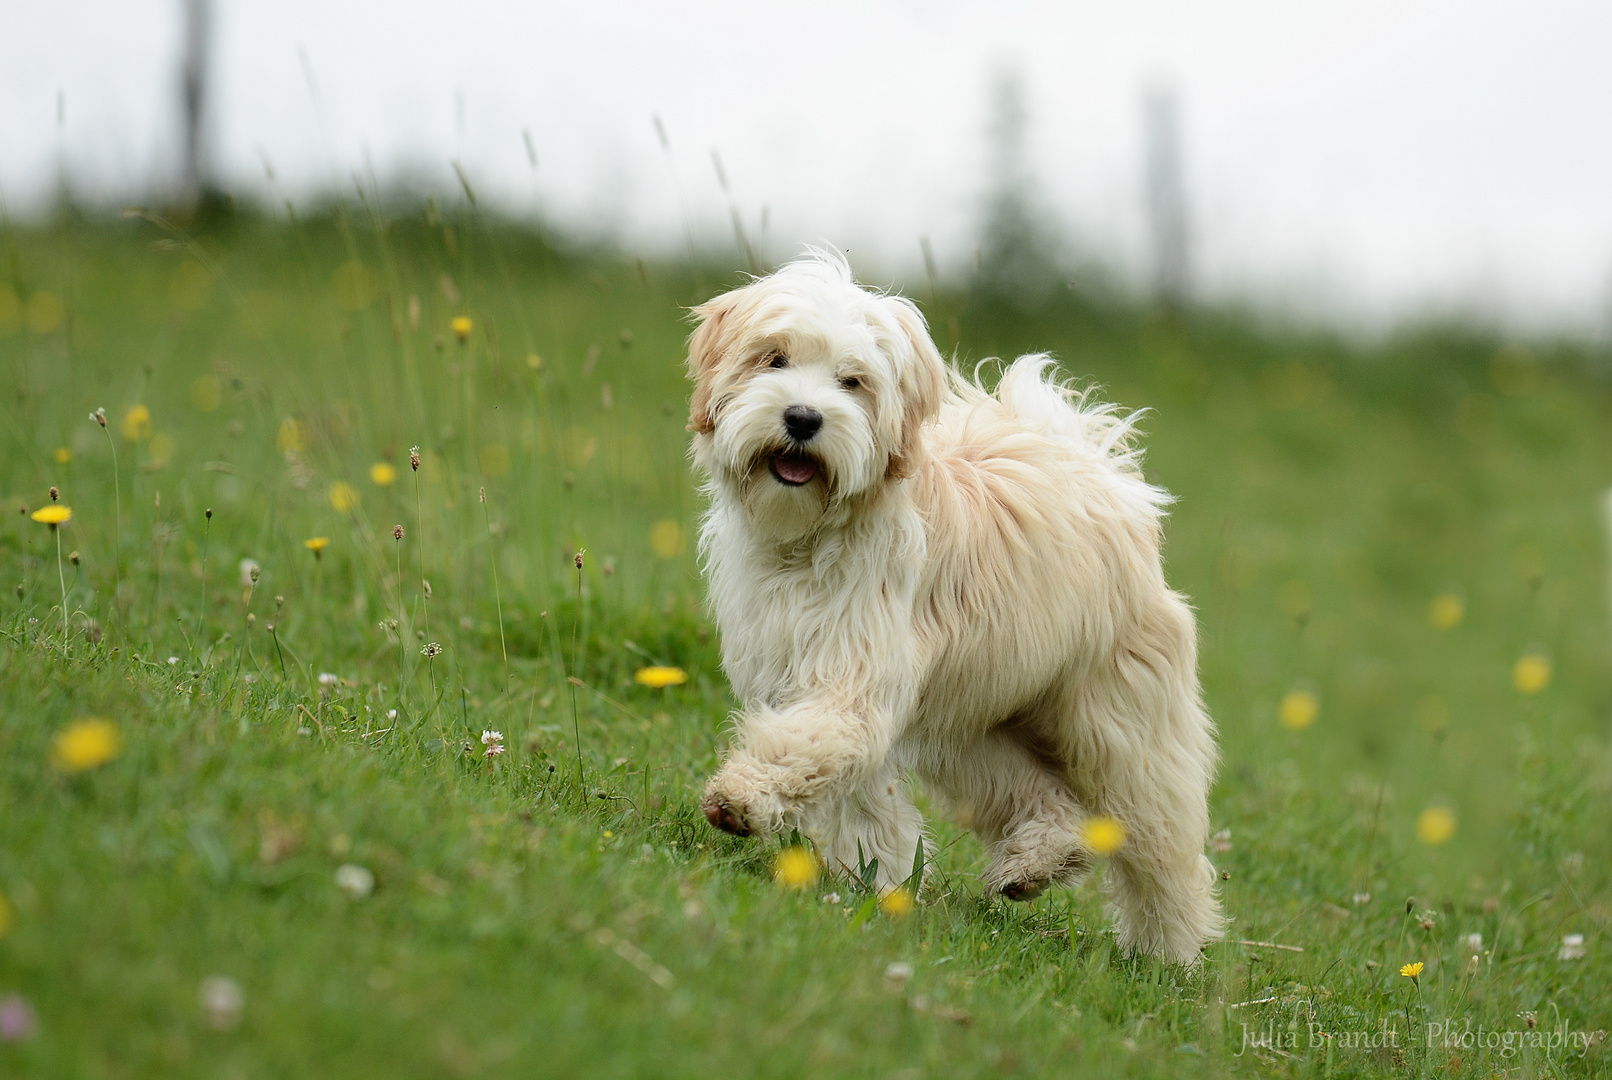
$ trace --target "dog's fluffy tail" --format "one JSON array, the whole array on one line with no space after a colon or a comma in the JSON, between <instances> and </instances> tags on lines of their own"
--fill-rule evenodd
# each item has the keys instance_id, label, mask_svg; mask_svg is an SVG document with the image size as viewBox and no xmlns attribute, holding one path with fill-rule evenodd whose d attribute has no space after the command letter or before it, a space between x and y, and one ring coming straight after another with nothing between
<instances>
[{"instance_id":1,"label":"dog's fluffy tail","mask_svg":"<svg viewBox=\"0 0 1612 1080\"><path fill-rule=\"evenodd\" d=\"M1068 442L1088 454L1105 460L1122 472L1142 477L1141 452L1136 425L1143 411L1122 414L1116 405L1093 400L1091 388L1081 389L1057 377L1056 362L1046 353L1023 355L1006 367L994 395L1008 414L1029 428ZM972 380L953 371L952 388L965 405L977 405L992 396L983 388L977 368Z\"/></svg>"}]
</instances>

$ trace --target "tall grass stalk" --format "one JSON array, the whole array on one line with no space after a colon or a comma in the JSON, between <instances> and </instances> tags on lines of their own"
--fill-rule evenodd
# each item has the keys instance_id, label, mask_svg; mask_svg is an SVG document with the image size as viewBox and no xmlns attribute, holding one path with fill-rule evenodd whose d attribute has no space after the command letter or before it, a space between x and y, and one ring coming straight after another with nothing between
<instances>
[{"instance_id":1,"label":"tall grass stalk","mask_svg":"<svg viewBox=\"0 0 1612 1080\"><path fill-rule=\"evenodd\" d=\"M121 495L120 478L115 440L110 430L106 413L104 407L98 407L90 416L101 428L108 438L113 464L115 523L114 546L114 591L113 598L114 608L122 612L119 607L121 592Z\"/></svg>"},{"instance_id":2,"label":"tall grass stalk","mask_svg":"<svg viewBox=\"0 0 1612 1080\"><path fill-rule=\"evenodd\" d=\"M573 558L577 574L577 605L573 625L573 645L570 672L567 679L573 723L573 730L576 752L579 793L585 787L585 773L580 735L580 725L577 707L576 690L581 682L579 671L579 651L580 621L583 603L583 570L586 552L580 549Z\"/></svg>"},{"instance_id":3,"label":"tall grass stalk","mask_svg":"<svg viewBox=\"0 0 1612 1080\"><path fill-rule=\"evenodd\" d=\"M490 511L487 504L486 489L484 485L480 489L480 499L483 506L485 522L489 538L489 556L495 592L495 600L499 624L501 650L505 676L504 693L509 691L510 676L507 647L501 601L501 591L498 573L496 543L490 520Z\"/></svg>"},{"instance_id":4,"label":"tall grass stalk","mask_svg":"<svg viewBox=\"0 0 1612 1080\"><path fill-rule=\"evenodd\" d=\"M393 534L396 550L398 582L398 617L396 626L399 648L399 709L406 709L407 682L406 667L406 644L404 636L404 610L401 544L404 537L403 525L399 524L394 527Z\"/></svg>"},{"instance_id":5,"label":"tall grass stalk","mask_svg":"<svg viewBox=\"0 0 1612 1080\"><path fill-rule=\"evenodd\" d=\"M53 523L50 527L56 542L56 548L58 573L61 596L61 609L63 629L63 650L69 647L70 632L68 620L67 594L62 566L62 558L59 526Z\"/></svg>"},{"instance_id":6,"label":"tall grass stalk","mask_svg":"<svg viewBox=\"0 0 1612 1080\"><path fill-rule=\"evenodd\" d=\"M204 650L203 661L206 662L205 647L205 628L207 607L208 565L210 542L210 530L213 513L212 508L206 508L205 516L204 542L202 556L201 607L197 638ZM192 659L194 659L196 646L193 642L191 650Z\"/></svg>"}]
</instances>

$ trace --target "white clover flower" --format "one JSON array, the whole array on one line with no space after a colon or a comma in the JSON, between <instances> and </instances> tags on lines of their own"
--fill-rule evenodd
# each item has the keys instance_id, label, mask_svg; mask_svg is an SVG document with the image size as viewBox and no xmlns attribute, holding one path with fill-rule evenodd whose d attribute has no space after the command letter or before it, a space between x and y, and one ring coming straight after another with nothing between
<instances>
[{"instance_id":1,"label":"white clover flower","mask_svg":"<svg viewBox=\"0 0 1612 1080\"><path fill-rule=\"evenodd\" d=\"M336 885L354 899L364 899L372 893L375 886L375 878L373 872L363 866L349 863L338 867L335 876Z\"/></svg>"},{"instance_id":2,"label":"white clover flower","mask_svg":"<svg viewBox=\"0 0 1612 1080\"><path fill-rule=\"evenodd\" d=\"M225 976L211 976L200 983L199 998L210 1027L222 1031L232 1029L238 1025L244 1004L244 992L236 981Z\"/></svg>"},{"instance_id":3,"label":"white clover flower","mask_svg":"<svg viewBox=\"0 0 1612 1080\"><path fill-rule=\"evenodd\" d=\"M1559 960L1566 961L1580 959L1586 956L1586 951L1583 934L1565 934L1561 940L1561 946L1558 953Z\"/></svg>"},{"instance_id":4,"label":"white clover flower","mask_svg":"<svg viewBox=\"0 0 1612 1080\"><path fill-rule=\"evenodd\" d=\"M328 672L323 672L318 675L318 681L320 685L328 687L338 685L341 681L340 677L336 674Z\"/></svg>"}]
</instances>

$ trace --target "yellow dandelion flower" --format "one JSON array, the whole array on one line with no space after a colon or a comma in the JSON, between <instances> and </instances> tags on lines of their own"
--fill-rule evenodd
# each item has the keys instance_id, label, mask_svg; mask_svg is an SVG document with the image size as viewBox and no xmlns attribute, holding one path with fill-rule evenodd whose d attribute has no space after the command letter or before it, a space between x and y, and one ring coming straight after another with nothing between
<instances>
[{"instance_id":1,"label":"yellow dandelion flower","mask_svg":"<svg viewBox=\"0 0 1612 1080\"><path fill-rule=\"evenodd\" d=\"M1407 963L1400 968L1400 975L1413 980L1417 980L1424 969L1424 963L1420 961L1412 963Z\"/></svg>"},{"instance_id":2,"label":"yellow dandelion flower","mask_svg":"<svg viewBox=\"0 0 1612 1080\"><path fill-rule=\"evenodd\" d=\"M1319 699L1315 693L1305 690L1294 690L1284 696L1278 706L1278 720L1283 727L1293 731L1304 730L1315 722L1319 713Z\"/></svg>"},{"instance_id":3,"label":"yellow dandelion flower","mask_svg":"<svg viewBox=\"0 0 1612 1080\"><path fill-rule=\"evenodd\" d=\"M148 407L142 404L136 404L126 410L121 427L122 433L126 440L137 442L147 437L151 432L152 415Z\"/></svg>"},{"instance_id":4,"label":"yellow dandelion flower","mask_svg":"<svg viewBox=\"0 0 1612 1080\"><path fill-rule=\"evenodd\" d=\"M391 464L383 461L375 463L370 470L370 478L375 485L384 487L393 484L398 478L398 470Z\"/></svg>"},{"instance_id":5,"label":"yellow dandelion flower","mask_svg":"<svg viewBox=\"0 0 1612 1080\"><path fill-rule=\"evenodd\" d=\"M73 455L71 449L64 447L58 447L53 453L53 458L56 463L60 465L65 465L70 463Z\"/></svg>"},{"instance_id":6,"label":"yellow dandelion flower","mask_svg":"<svg viewBox=\"0 0 1612 1080\"><path fill-rule=\"evenodd\" d=\"M1083 840L1095 853L1105 856L1112 855L1123 847L1127 838L1127 831L1123 823L1112 817L1099 816L1087 819L1081 830Z\"/></svg>"},{"instance_id":7,"label":"yellow dandelion flower","mask_svg":"<svg viewBox=\"0 0 1612 1080\"><path fill-rule=\"evenodd\" d=\"M303 541L304 547L313 552L316 558L329 546L331 541L328 537L320 536L307 539Z\"/></svg>"},{"instance_id":8,"label":"yellow dandelion flower","mask_svg":"<svg viewBox=\"0 0 1612 1080\"><path fill-rule=\"evenodd\" d=\"M327 494L331 505L339 513L346 513L352 511L358 506L360 499L359 492L348 483L339 481L330 485Z\"/></svg>"},{"instance_id":9,"label":"yellow dandelion flower","mask_svg":"<svg viewBox=\"0 0 1612 1080\"><path fill-rule=\"evenodd\" d=\"M797 890L809 888L818 880L820 869L818 861L814 855L803 847L788 847L778 855L774 864L774 880L784 887Z\"/></svg>"},{"instance_id":10,"label":"yellow dandelion flower","mask_svg":"<svg viewBox=\"0 0 1612 1080\"><path fill-rule=\"evenodd\" d=\"M898 886L891 889L880 897L878 906L885 915L892 918L901 919L911 914L915 907L915 899L912 893L904 886Z\"/></svg>"},{"instance_id":11,"label":"yellow dandelion flower","mask_svg":"<svg viewBox=\"0 0 1612 1080\"><path fill-rule=\"evenodd\" d=\"M685 684L688 680L688 675L682 668L658 665L641 668L635 672L634 679L639 684L656 689Z\"/></svg>"},{"instance_id":12,"label":"yellow dandelion flower","mask_svg":"<svg viewBox=\"0 0 1612 1080\"><path fill-rule=\"evenodd\" d=\"M682 526L676 521L665 519L655 523L650 532L650 541L653 552L659 557L665 559L675 558L682 554L685 548L685 535Z\"/></svg>"},{"instance_id":13,"label":"yellow dandelion flower","mask_svg":"<svg viewBox=\"0 0 1612 1080\"><path fill-rule=\"evenodd\" d=\"M1464 600L1458 595L1447 593L1436 596L1430 601L1427 612L1428 620L1433 627L1442 631L1452 630L1463 621L1465 612Z\"/></svg>"},{"instance_id":14,"label":"yellow dandelion flower","mask_svg":"<svg viewBox=\"0 0 1612 1080\"><path fill-rule=\"evenodd\" d=\"M33 521L47 524L53 527L64 523L71 519L72 513L71 508L60 504L50 504L35 511L30 515Z\"/></svg>"},{"instance_id":15,"label":"yellow dandelion flower","mask_svg":"<svg viewBox=\"0 0 1612 1080\"><path fill-rule=\"evenodd\" d=\"M121 750L121 740L115 725L105 719L89 718L74 722L56 736L53 746L52 760L57 767L69 772L77 772L96 768L114 759Z\"/></svg>"},{"instance_id":16,"label":"yellow dandelion flower","mask_svg":"<svg viewBox=\"0 0 1612 1080\"><path fill-rule=\"evenodd\" d=\"M1449 808L1441 806L1432 806L1424 810L1418 817L1416 824L1416 832L1419 839L1428 845L1437 846L1445 843L1455 834L1457 823L1456 815Z\"/></svg>"},{"instance_id":17,"label":"yellow dandelion flower","mask_svg":"<svg viewBox=\"0 0 1612 1080\"><path fill-rule=\"evenodd\" d=\"M467 340L473 329L473 322L468 316L457 316L450 321L450 329L461 342Z\"/></svg>"},{"instance_id":18,"label":"yellow dandelion flower","mask_svg":"<svg viewBox=\"0 0 1612 1080\"><path fill-rule=\"evenodd\" d=\"M276 436L276 449L282 454L303 452L307 448L308 430L305 424L293 418L286 418L281 423Z\"/></svg>"},{"instance_id":19,"label":"yellow dandelion flower","mask_svg":"<svg viewBox=\"0 0 1612 1080\"><path fill-rule=\"evenodd\" d=\"M1528 654L1518 659L1512 669L1512 682L1515 689L1524 694L1535 694L1545 689L1550 683L1552 675L1552 665L1548 658L1538 654Z\"/></svg>"}]
</instances>

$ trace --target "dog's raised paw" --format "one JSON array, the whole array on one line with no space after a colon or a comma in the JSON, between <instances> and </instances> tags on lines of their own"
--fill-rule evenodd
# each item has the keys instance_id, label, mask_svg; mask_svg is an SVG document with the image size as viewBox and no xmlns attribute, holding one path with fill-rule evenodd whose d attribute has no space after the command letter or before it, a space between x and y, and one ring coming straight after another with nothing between
<instances>
[{"instance_id":1,"label":"dog's raised paw","mask_svg":"<svg viewBox=\"0 0 1612 1080\"><path fill-rule=\"evenodd\" d=\"M1011 901L1030 901L1041 895L1047 884L1046 882L1016 881L1005 883L999 890L1002 896Z\"/></svg>"},{"instance_id":2,"label":"dog's raised paw","mask_svg":"<svg viewBox=\"0 0 1612 1080\"><path fill-rule=\"evenodd\" d=\"M706 799L702 805L702 810L706 818L711 825L723 831L738 837L750 837L752 830L742 817L730 807L716 799Z\"/></svg>"}]
</instances>

